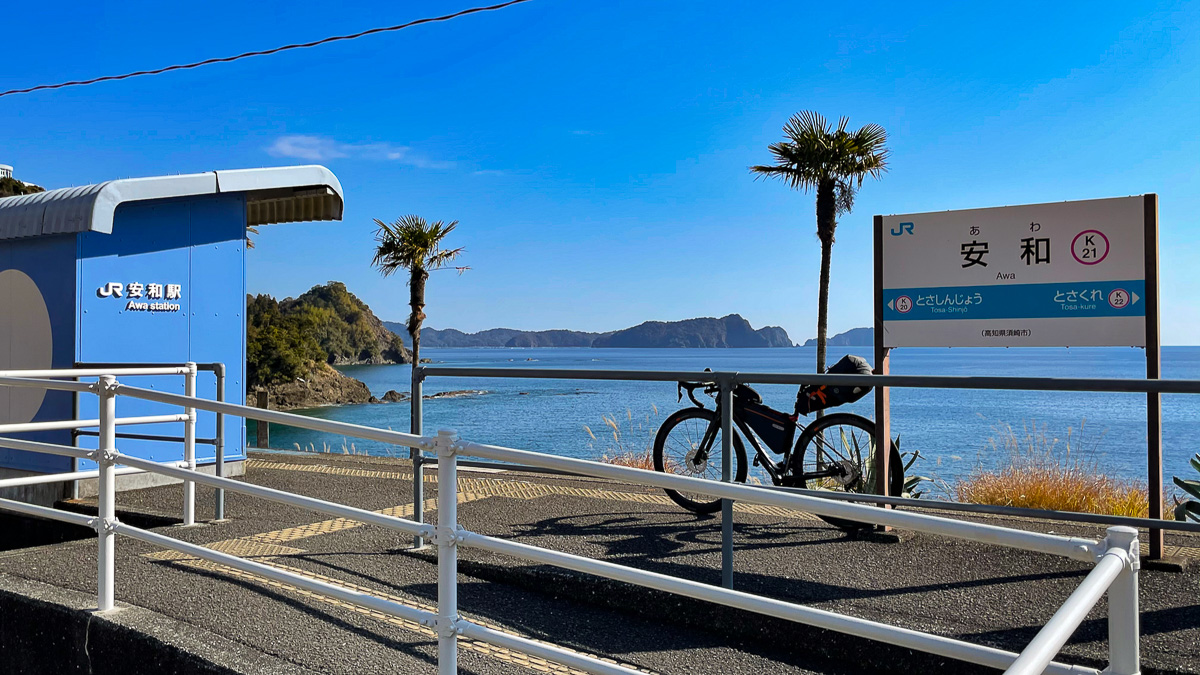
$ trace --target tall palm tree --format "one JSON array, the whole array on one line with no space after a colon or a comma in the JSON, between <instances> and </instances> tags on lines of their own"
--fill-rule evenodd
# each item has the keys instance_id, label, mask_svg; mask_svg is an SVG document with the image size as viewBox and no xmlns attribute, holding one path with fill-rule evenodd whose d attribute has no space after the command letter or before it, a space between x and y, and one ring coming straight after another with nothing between
<instances>
[{"instance_id":1,"label":"tall palm tree","mask_svg":"<svg viewBox=\"0 0 1200 675\"><path fill-rule=\"evenodd\" d=\"M838 216L850 212L857 191L867 175L878 179L887 167L886 131L880 125L868 124L854 131L847 131L848 118L841 117L835 129L822 116L814 111L804 111L793 116L783 128L785 140L767 146L774 158L774 164L751 166L750 171L758 177L772 177L781 179L794 189L815 190L817 233L821 246L816 365L818 374L825 371L829 288L831 255Z\"/></svg>"},{"instance_id":2,"label":"tall palm tree","mask_svg":"<svg viewBox=\"0 0 1200 675\"><path fill-rule=\"evenodd\" d=\"M458 220L445 225L441 220L430 224L417 215L406 215L390 224L374 218L377 229L375 237L377 244L372 264L386 277L402 269L409 271L410 306L411 310L406 326L412 342L413 384L411 391L416 392L416 376L419 359L420 331L426 316L424 312L426 283L431 271L447 268L465 249L461 247L452 249L442 249L442 240L456 228ZM460 273L470 268L460 266L456 268Z\"/></svg>"}]
</instances>

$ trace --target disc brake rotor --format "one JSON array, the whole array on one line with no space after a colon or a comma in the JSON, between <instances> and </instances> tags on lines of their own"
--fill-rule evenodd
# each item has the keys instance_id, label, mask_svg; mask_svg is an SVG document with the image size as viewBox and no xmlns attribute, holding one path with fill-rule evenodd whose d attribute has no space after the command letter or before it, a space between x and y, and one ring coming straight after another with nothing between
<instances>
[{"instance_id":1,"label":"disc brake rotor","mask_svg":"<svg viewBox=\"0 0 1200 675\"><path fill-rule=\"evenodd\" d=\"M684 464L685 470L694 475L700 475L704 473L708 464L707 458L697 461L698 448L694 448L685 455Z\"/></svg>"}]
</instances>

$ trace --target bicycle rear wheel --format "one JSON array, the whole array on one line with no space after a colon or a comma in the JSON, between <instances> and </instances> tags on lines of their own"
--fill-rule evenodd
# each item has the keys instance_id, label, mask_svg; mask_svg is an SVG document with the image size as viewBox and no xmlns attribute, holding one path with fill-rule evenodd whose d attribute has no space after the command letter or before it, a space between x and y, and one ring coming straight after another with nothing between
<instances>
[{"instance_id":1,"label":"bicycle rear wheel","mask_svg":"<svg viewBox=\"0 0 1200 675\"><path fill-rule=\"evenodd\" d=\"M839 469L839 475L807 479L804 486L810 489L821 489L863 494L878 494L875 466L875 423L869 419L850 413L838 413L824 416L805 428L796 444L792 460L792 475L803 476ZM893 444L890 455L889 494L897 496L902 493L904 484L903 467L898 451ZM835 517L819 516L828 523L845 530L860 530L874 525Z\"/></svg>"},{"instance_id":2,"label":"bicycle rear wheel","mask_svg":"<svg viewBox=\"0 0 1200 675\"><path fill-rule=\"evenodd\" d=\"M720 423L715 410L693 407L680 410L668 417L658 431L654 442L653 456L656 471L690 477L720 481L722 477L722 445ZM684 508L696 513L714 513L721 508L721 500L699 493L680 492L667 489L666 493L672 500ZM735 430L733 440L734 454L733 481L745 483L747 469L744 444ZM716 431L709 448L700 448L708 429L714 425Z\"/></svg>"}]
</instances>

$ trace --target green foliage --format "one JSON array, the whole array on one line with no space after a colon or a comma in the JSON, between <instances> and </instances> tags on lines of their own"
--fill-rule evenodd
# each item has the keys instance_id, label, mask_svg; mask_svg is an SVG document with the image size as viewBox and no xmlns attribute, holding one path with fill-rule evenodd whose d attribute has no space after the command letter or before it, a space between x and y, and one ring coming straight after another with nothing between
<instances>
[{"instance_id":1,"label":"green foliage","mask_svg":"<svg viewBox=\"0 0 1200 675\"><path fill-rule=\"evenodd\" d=\"M295 316L284 316L274 298L262 294L247 298L247 382L250 387L265 386L287 382L309 375L317 364L325 362L327 356L315 338L304 329Z\"/></svg>"},{"instance_id":2,"label":"green foliage","mask_svg":"<svg viewBox=\"0 0 1200 675\"><path fill-rule=\"evenodd\" d=\"M330 282L323 286L316 286L297 298L279 302L267 295L248 297L247 307L248 345L247 353L248 383L251 387L289 382L310 375L321 363L407 362L408 354L399 338L385 329L369 308L348 291L342 282Z\"/></svg>"},{"instance_id":3,"label":"green foliage","mask_svg":"<svg viewBox=\"0 0 1200 675\"><path fill-rule=\"evenodd\" d=\"M390 224L375 218L377 248L372 264L379 269L384 276L389 276L402 268L413 272L422 270L431 271L445 267L465 250L461 247L453 249L441 249L442 240L456 228L458 221L446 224L439 220L429 225L421 216L407 215Z\"/></svg>"},{"instance_id":4,"label":"green foliage","mask_svg":"<svg viewBox=\"0 0 1200 675\"><path fill-rule=\"evenodd\" d=\"M24 182L8 177L0 177L0 198L5 197L32 194L44 191L44 188L36 185L23 183Z\"/></svg>"},{"instance_id":5,"label":"green foliage","mask_svg":"<svg viewBox=\"0 0 1200 675\"><path fill-rule=\"evenodd\" d=\"M1195 499L1176 499L1174 518L1178 521L1190 520L1200 522L1200 481L1181 478L1176 476L1172 478L1176 486ZM1196 454L1190 461L1191 466L1200 473L1200 454Z\"/></svg>"},{"instance_id":6,"label":"green foliage","mask_svg":"<svg viewBox=\"0 0 1200 675\"><path fill-rule=\"evenodd\" d=\"M784 127L785 140L767 146L775 164L750 166L750 171L760 177L778 178L794 189L818 190L818 201L828 194L831 218L824 222L818 222L818 233L823 241L832 241L837 215L848 213L852 208L855 194L867 175L878 179L886 169L889 151L886 147L887 133L881 126L872 123L853 131L847 130L848 118L841 117L835 129L817 112L805 111L792 117Z\"/></svg>"},{"instance_id":7,"label":"green foliage","mask_svg":"<svg viewBox=\"0 0 1200 675\"><path fill-rule=\"evenodd\" d=\"M907 452L901 449L899 435L894 442L894 446L899 453L903 464L902 470L904 478L903 491L900 496L910 498L920 498L927 493L919 488L926 482L932 483L933 479L927 476L917 475L912 475L910 471L917 461L923 457L918 450Z\"/></svg>"},{"instance_id":8,"label":"green foliage","mask_svg":"<svg viewBox=\"0 0 1200 675\"><path fill-rule=\"evenodd\" d=\"M875 494L877 481L876 470L876 457L875 444L872 440L867 447L861 447L854 436L848 441L844 434L839 442L848 452L847 456L862 472L862 477L854 483L844 487L845 491L866 494ZM899 471L904 478L902 493L894 496L916 499L927 493L919 489L923 483L931 481L929 477L917 475L910 475L910 471L917 461L923 457L919 451L907 452L901 449L901 440L898 435L893 441L893 447L900 456L901 466L889 467L892 472Z\"/></svg>"}]
</instances>

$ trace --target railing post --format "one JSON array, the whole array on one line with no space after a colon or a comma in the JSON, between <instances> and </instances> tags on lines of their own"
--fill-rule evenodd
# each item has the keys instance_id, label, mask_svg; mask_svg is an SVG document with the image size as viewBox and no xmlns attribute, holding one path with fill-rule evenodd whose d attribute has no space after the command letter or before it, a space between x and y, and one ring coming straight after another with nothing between
<instances>
[{"instance_id":1,"label":"railing post","mask_svg":"<svg viewBox=\"0 0 1200 675\"><path fill-rule=\"evenodd\" d=\"M195 453L196 408L192 407L186 407L185 412L187 419L184 423L184 447L183 458L187 469L195 471L197 467ZM185 480L183 484L183 526L191 526L195 524L195 482ZM188 397L194 398L196 394L196 387L197 365L193 362L187 362L186 367L184 395Z\"/></svg>"},{"instance_id":2,"label":"railing post","mask_svg":"<svg viewBox=\"0 0 1200 675\"><path fill-rule=\"evenodd\" d=\"M733 481L733 425L732 421L733 407L733 378L725 375L719 382L720 407L722 411L721 420L722 446L722 481L728 483ZM729 589L733 589L733 501L729 499L722 499L721 509L722 515L722 587Z\"/></svg>"},{"instance_id":3,"label":"railing post","mask_svg":"<svg viewBox=\"0 0 1200 675\"><path fill-rule=\"evenodd\" d=\"M270 445L269 423L262 420L256 420L256 436L255 447L261 449L268 449ZM256 392L256 407L265 410L269 409L269 391L260 390Z\"/></svg>"},{"instance_id":4,"label":"railing post","mask_svg":"<svg viewBox=\"0 0 1200 675\"><path fill-rule=\"evenodd\" d=\"M116 452L115 391L116 380L111 374L99 377L96 390L99 400L99 437L95 460L98 466L98 513L95 523L98 536L98 554L97 601L98 611L108 611L114 607L115 563L115 534L113 530L115 523L115 478L113 458Z\"/></svg>"},{"instance_id":5,"label":"railing post","mask_svg":"<svg viewBox=\"0 0 1200 675\"><path fill-rule=\"evenodd\" d=\"M1130 527L1118 526L1108 528L1105 542L1109 549L1118 548L1128 552L1126 567L1113 582L1108 591L1109 667L1103 672L1109 675L1138 675L1140 671L1140 628L1138 578L1140 563L1140 546L1137 529Z\"/></svg>"},{"instance_id":6,"label":"railing post","mask_svg":"<svg viewBox=\"0 0 1200 675\"><path fill-rule=\"evenodd\" d=\"M215 423L215 476L224 477L225 423L225 414L217 412ZM225 402L226 372L224 363L214 363L213 367L216 380L216 401ZM214 495L214 520L221 520L225 519L224 489L216 487Z\"/></svg>"},{"instance_id":7,"label":"railing post","mask_svg":"<svg viewBox=\"0 0 1200 675\"><path fill-rule=\"evenodd\" d=\"M423 435L423 384L424 374L419 363L413 363L410 402L411 417L410 422L410 433L417 435ZM424 490L424 484L423 451L419 448L410 448L410 459L412 464L413 478L413 520L417 522L423 522ZM424 547L425 543L422 537L418 535L413 538L413 547L419 549Z\"/></svg>"},{"instance_id":8,"label":"railing post","mask_svg":"<svg viewBox=\"0 0 1200 675\"><path fill-rule=\"evenodd\" d=\"M458 618L457 601L457 548L458 538L457 507L456 432L447 430L440 430L436 442L438 459L437 522L438 600L437 633L438 637L438 675L457 675L457 622Z\"/></svg>"}]
</instances>

